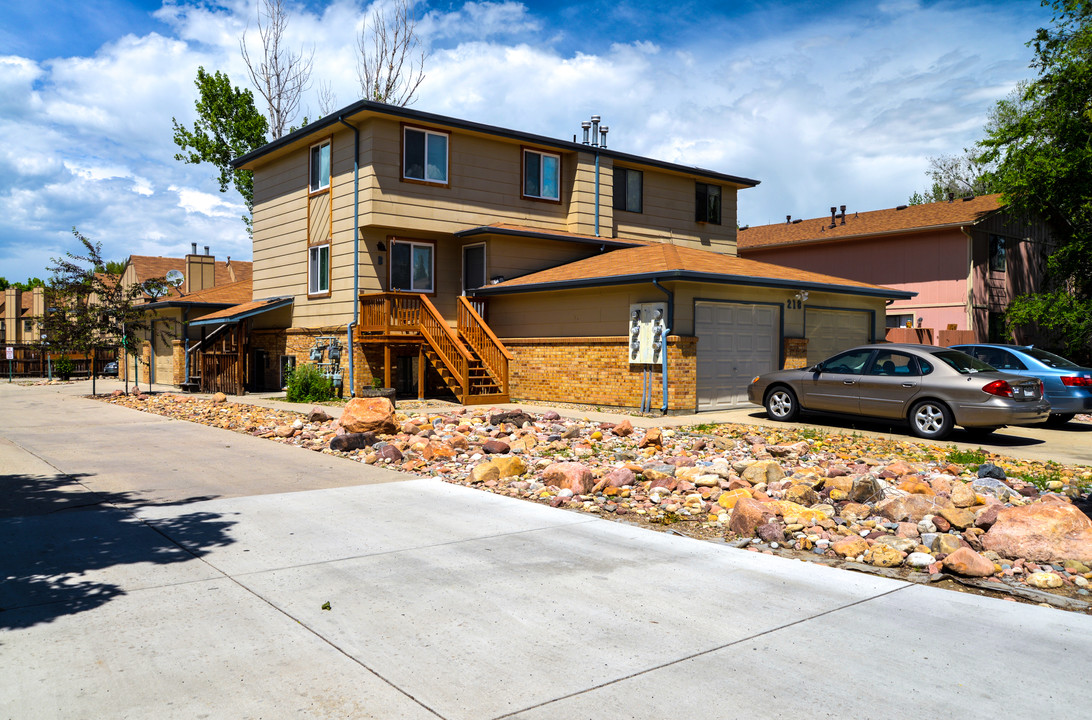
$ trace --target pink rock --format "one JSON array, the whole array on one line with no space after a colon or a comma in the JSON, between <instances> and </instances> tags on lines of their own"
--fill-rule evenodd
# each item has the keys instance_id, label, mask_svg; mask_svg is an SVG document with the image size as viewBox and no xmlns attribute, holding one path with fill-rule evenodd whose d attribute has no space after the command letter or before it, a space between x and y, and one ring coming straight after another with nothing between
<instances>
[{"instance_id":1,"label":"pink rock","mask_svg":"<svg viewBox=\"0 0 1092 720\"><path fill-rule=\"evenodd\" d=\"M896 531L896 536L904 538L916 538L920 536L920 532L916 523L907 523L903 522L898 524L898 527Z\"/></svg>"},{"instance_id":2,"label":"pink rock","mask_svg":"<svg viewBox=\"0 0 1092 720\"><path fill-rule=\"evenodd\" d=\"M377 434L393 434L398 430L394 420L394 408L389 399L381 397L375 398L353 398L348 401L338 423L350 432L358 433L371 431Z\"/></svg>"},{"instance_id":3,"label":"pink rock","mask_svg":"<svg viewBox=\"0 0 1092 720\"><path fill-rule=\"evenodd\" d=\"M729 523L729 530L743 537L750 537L754 535L757 528L774 516L774 512L765 504L752 499L741 498L736 503L732 511Z\"/></svg>"},{"instance_id":4,"label":"pink rock","mask_svg":"<svg viewBox=\"0 0 1092 720\"><path fill-rule=\"evenodd\" d=\"M562 489L570 489L576 495L587 494L594 484L594 479L591 469L581 463L571 462L552 463L543 471L542 482L548 485L552 485Z\"/></svg>"},{"instance_id":5,"label":"pink rock","mask_svg":"<svg viewBox=\"0 0 1092 720\"><path fill-rule=\"evenodd\" d=\"M633 485L635 481L635 476L633 472L627 468L618 468L603 476L593 488L593 492L598 492L608 487L618 488L628 485Z\"/></svg>"},{"instance_id":6,"label":"pink rock","mask_svg":"<svg viewBox=\"0 0 1092 720\"><path fill-rule=\"evenodd\" d=\"M1052 562L1065 559L1077 560L1084 563L1092 562L1092 521L1077 508L1066 503L1050 502L1003 508L998 511L996 520L988 532L981 538L983 547L1006 557L1024 558L1038 562Z\"/></svg>"},{"instance_id":7,"label":"pink rock","mask_svg":"<svg viewBox=\"0 0 1092 720\"><path fill-rule=\"evenodd\" d=\"M904 496L881 501L875 505L875 513L894 522L918 522L926 515L938 515L944 506L934 499L923 495L912 494Z\"/></svg>"},{"instance_id":8,"label":"pink rock","mask_svg":"<svg viewBox=\"0 0 1092 720\"><path fill-rule=\"evenodd\" d=\"M613 427L612 432L615 436L625 437L633 433L634 429L632 424L627 418Z\"/></svg>"},{"instance_id":9,"label":"pink rock","mask_svg":"<svg viewBox=\"0 0 1092 720\"><path fill-rule=\"evenodd\" d=\"M970 577L988 577L994 574L995 570L994 565L991 561L969 548L961 547L944 558L943 565L946 569L958 574Z\"/></svg>"}]
</instances>

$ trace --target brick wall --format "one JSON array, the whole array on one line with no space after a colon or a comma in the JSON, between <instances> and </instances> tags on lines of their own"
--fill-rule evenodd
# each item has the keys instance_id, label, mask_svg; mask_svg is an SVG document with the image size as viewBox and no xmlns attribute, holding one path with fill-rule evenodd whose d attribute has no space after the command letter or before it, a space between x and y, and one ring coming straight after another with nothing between
<instances>
[{"instance_id":1,"label":"brick wall","mask_svg":"<svg viewBox=\"0 0 1092 720\"><path fill-rule=\"evenodd\" d=\"M782 369L796 369L808 367L807 358L808 338L784 338L783 342L785 362Z\"/></svg>"},{"instance_id":2,"label":"brick wall","mask_svg":"<svg viewBox=\"0 0 1092 720\"><path fill-rule=\"evenodd\" d=\"M182 385L185 381L185 353L183 343L180 339L171 341L172 361L172 383L176 386Z\"/></svg>"},{"instance_id":3,"label":"brick wall","mask_svg":"<svg viewBox=\"0 0 1092 720\"><path fill-rule=\"evenodd\" d=\"M645 366L628 364L628 337L611 337L557 338L514 338L501 340L514 357L509 370L512 399L575 402L610 407L640 407ZM668 412L692 413L696 408L697 337L669 336L668 341ZM652 403L654 407L661 407L662 379L660 365L655 365L652 374Z\"/></svg>"}]
</instances>

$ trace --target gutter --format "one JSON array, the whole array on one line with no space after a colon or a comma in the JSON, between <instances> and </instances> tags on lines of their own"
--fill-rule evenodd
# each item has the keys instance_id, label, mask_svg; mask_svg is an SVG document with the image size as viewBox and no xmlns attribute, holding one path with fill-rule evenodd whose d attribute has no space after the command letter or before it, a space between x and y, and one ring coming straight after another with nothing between
<instances>
[{"instance_id":1,"label":"gutter","mask_svg":"<svg viewBox=\"0 0 1092 720\"><path fill-rule=\"evenodd\" d=\"M827 284L818 282L775 278L758 278L751 276L680 270L614 276L508 286L503 285L487 286L473 290L475 296L486 296L549 291L647 283L656 280L670 280L792 289L804 289L854 295L899 299L909 299L916 296L917 292L878 288Z\"/></svg>"},{"instance_id":2,"label":"gutter","mask_svg":"<svg viewBox=\"0 0 1092 720\"><path fill-rule=\"evenodd\" d=\"M742 258L749 251L763 251L769 249L776 249L824 244L848 240L858 240L887 237L898 235L954 229L963 230L969 224L965 221L959 222L921 226L874 232L849 234L832 237L811 237L799 240L790 240L781 242L753 245L742 245L737 242L737 250ZM982 212L982 217L970 223L972 225L985 220L988 216L1000 211L1001 207Z\"/></svg>"},{"instance_id":3,"label":"gutter","mask_svg":"<svg viewBox=\"0 0 1092 720\"><path fill-rule=\"evenodd\" d=\"M353 235L353 318L346 328L347 339L350 397L355 397L353 331L359 321L360 302L359 297L359 246L360 242L359 217L359 167L360 145L360 132L358 128L348 123L339 114L338 121L353 130L354 136L354 219L352 231Z\"/></svg>"}]
</instances>

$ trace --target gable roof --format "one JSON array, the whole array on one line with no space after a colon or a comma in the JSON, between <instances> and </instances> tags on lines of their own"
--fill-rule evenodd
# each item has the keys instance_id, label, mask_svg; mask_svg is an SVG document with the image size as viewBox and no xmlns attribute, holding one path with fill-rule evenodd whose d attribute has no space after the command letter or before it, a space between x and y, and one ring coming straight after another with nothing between
<instances>
[{"instance_id":1,"label":"gable roof","mask_svg":"<svg viewBox=\"0 0 1092 720\"><path fill-rule=\"evenodd\" d=\"M219 285L186 295L169 297L139 307L150 309L165 307L180 307L202 305L232 306L252 301L252 279L248 279L224 285Z\"/></svg>"},{"instance_id":2,"label":"gable roof","mask_svg":"<svg viewBox=\"0 0 1092 720\"><path fill-rule=\"evenodd\" d=\"M830 216L746 228L737 232L737 249L742 252L748 249L832 241L869 236L876 236L959 227L976 223L1000 208L1000 195L994 194L966 199L958 198L951 202L930 203L847 214L844 226L840 215L832 229Z\"/></svg>"},{"instance_id":3,"label":"gable roof","mask_svg":"<svg viewBox=\"0 0 1092 720\"><path fill-rule=\"evenodd\" d=\"M184 273L186 268L185 258L174 258L155 256L147 256L131 255L128 262L134 269L137 284L142 283L150 279L165 276L168 271L177 270ZM215 286L221 286L252 279L253 271L252 261L230 261L230 271L228 262L216 260L214 264L215 269L214 274ZM178 288L171 288L164 298L179 298L184 295Z\"/></svg>"},{"instance_id":4,"label":"gable roof","mask_svg":"<svg viewBox=\"0 0 1092 720\"><path fill-rule=\"evenodd\" d=\"M234 169L253 169L254 163L265 156L290 147L306 147L312 135L328 136L334 129L343 129L348 122L359 122L375 116L386 116L492 136L506 138L543 147L564 151L593 152L627 163L659 168L684 174L694 175L743 187L755 187L760 181L690 166L667 162L619 152L608 148L598 148L573 141L560 140L509 129L367 100L360 100L231 161Z\"/></svg>"},{"instance_id":5,"label":"gable roof","mask_svg":"<svg viewBox=\"0 0 1092 720\"><path fill-rule=\"evenodd\" d=\"M476 295L494 295L640 283L673 280L830 291L850 294L902 299L913 297L916 293L908 292L837 277L765 263L700 249L658 243L645 246L617 250L469 291Z\"/></svg>"}]
</instances>

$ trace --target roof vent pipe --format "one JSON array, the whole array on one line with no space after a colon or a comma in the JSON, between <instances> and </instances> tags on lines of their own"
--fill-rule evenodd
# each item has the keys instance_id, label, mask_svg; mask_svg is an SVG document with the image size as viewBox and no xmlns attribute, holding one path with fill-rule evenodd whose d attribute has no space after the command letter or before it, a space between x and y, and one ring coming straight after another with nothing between
<instances>
[{"instance_id":1,"label":"roof vent pipe","mask_svg":"<svg viewBox=\"0 0 1092 720\"><path fill-rule=\"evenodd\" d=\"M604 125L600 129L600 147L606 150L607 146L606 138L609 131L609 127Z\"/></svg>"},{"instance_id":2,"label":"roof vent pipe","mask_svg":"<svg viewBox=\"0 0 1092 720\"><path fill-rule=\"evenodd\" d=\"M786 217L786 224L791 224L792 219L791 214L787 214Z\"/></svg>"},{"instance_id":3,"label":"roof vent pipe","mask_svg":"<svg viewBox=\"0 0 1092 720\"><path fill-rule=\"evenodd\" d=\"M845 214L846 210L846 205L841 205L840 208L841 221L840 225L846 225L846 218Z\"/></svg>"},{"instance_id":4,"label":"roof vent pipe","mask_svg":"<svg viewBox=\"0 0 1092 720\"><path fill-rule=\"evenodd\" d=\"M601 118L598 114L591 117L591 122L592 126L591 130L592 146L597 148L599 145L598 139L599 137L599 125Z\"/></svg>"},{"instance_id":5,"label":"roof vent pipe","mask_svg":"<svg viewBox=\"0 0 1092 720\"><path fill-rule=\"evenodd\" d=\"M591 127L591 121L581 121L581 127L583 131L583 144L588 146L589 142L589 131Z\"/></svg>"},{"instance_id":6,"label":"roof vent pipe","mask_svg":"<svg viewBox=\"0 0 1092 720\"><path fill-rule=\"evenodd\" d=\"M197 253L197 244L198 243L195 242L191 243L191 254L196 255Z\"/></svg>"},{"instance_id":7,"label":"roof vent pipe","mask_svg":"<svg viewBox=\"0 0 1092 720\"><path fill-rule=\"evenodd\" d=\"M833 229L836 227L836 217L837 209L835 206L831 206L830 210L831 214L831 221L830 228Z\"/></svg>"},{"instance_id":8,"label":"roof vent pipe","mask_svg":"<svg viewBox=\"0 0 1092 720\"><path fill-rule=\"evenodd\" d=\"M208 246L204 246L204 253L207 257L210 253L210 247Z\"/></svg>"}]
</instances>

